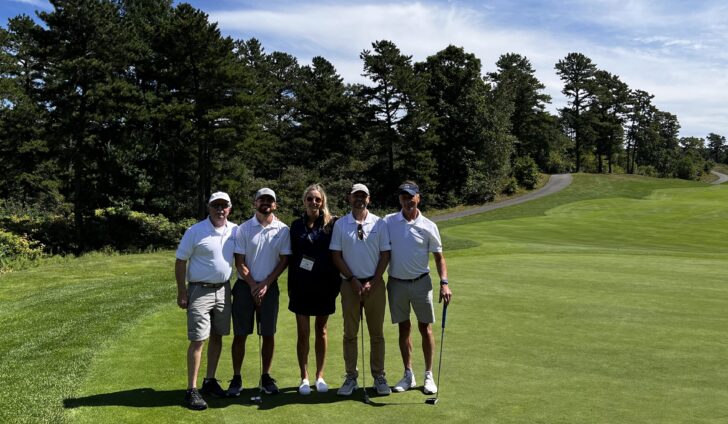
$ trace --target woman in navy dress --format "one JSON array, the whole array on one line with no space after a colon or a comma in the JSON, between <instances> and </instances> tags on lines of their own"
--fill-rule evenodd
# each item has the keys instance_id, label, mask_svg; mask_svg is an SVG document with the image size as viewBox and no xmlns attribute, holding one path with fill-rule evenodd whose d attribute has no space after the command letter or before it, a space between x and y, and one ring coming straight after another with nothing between
<instances>
[{"instance_id":1,"label":"woman in navy dress","mask_svg":"<svg viewBox=\"0 0 728 424\"><path fill-rule=\"evenodd\" d=\"M323 378L323 374L327 349L327 323L329 316L335 312L335 301L340 289L340 277L332 261L329 246L335 218L331 216L327 206L326 192L319 184L313 184L304 191L303 200L305 212L291 224L290 230L292 253L289 263L288 278L289 310L296 314L297 332L297 354L301 376L301 383L298 390L301 395L308 395L312 391L307 368L308 361L310 330L310 317L314 316L316 365L315 386L317 391L325 392L329 389Z\"/></svg>"}]
</instances>

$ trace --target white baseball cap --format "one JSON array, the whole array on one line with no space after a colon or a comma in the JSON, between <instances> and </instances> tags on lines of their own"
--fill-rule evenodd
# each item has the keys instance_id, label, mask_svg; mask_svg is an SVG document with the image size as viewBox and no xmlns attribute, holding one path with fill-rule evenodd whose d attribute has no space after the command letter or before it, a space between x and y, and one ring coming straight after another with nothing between
<instances>
[{"instance_id":1,"label":"white baseball cap","mask_svg":"<svg viewBox=\"0 0 728 424\"><path fill-rule=\"evenodd\" d=\"M366 185L359 183L353 185L350 194L361 191L367 194L367 196L370 194L368 189Z\"/></svg>"},{"instance_id":2,"label":"white baseball cap","mask_svg":"<svg viewBox=\"0 0 728 424\"><path fill-rule=\"evenodd\" d=\"M273 197L274 201L278 201L274 191L272 189L268 188L261 188L261 189L257 191L255 195L254 200L256 200L261 197L267 195Z\"/></svg>"},{"instance_id":3,"label":"white baseball cap","mask_svg":"<svg viewBox=\"0 0 728 424\"><path fill-rule=\"evenodd\" d=\"M221 200L219 199L226 200L230 205L232 204L230 198L228 194L224 192L219 191L212 194L209 199L208 204L210 204L217 200Z\"/></svg>"}]
</instances>

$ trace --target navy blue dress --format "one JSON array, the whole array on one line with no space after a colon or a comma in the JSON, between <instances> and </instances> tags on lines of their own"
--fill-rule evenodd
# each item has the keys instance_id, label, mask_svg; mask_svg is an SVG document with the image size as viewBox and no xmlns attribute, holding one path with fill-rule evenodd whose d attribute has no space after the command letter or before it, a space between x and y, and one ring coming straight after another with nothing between
<instances>
[{"instance_id":1,"label":"navy blue dress","mask_svg":"<svg viewBox=\"0 0 728 424\"><path fill-rule=\"evenodd\" d=\"M330 220L327 226L323 226L323 217L319 216L311 230L306 225L307 217L305 212L302 217L296 220L291 224L290 233L292 252L289 263L288 272L288 278L289 310L297 314L312 316L332 315L335 311L335 302L340 290L341 280L338 272L333 263L329 246L335 219ZM308 262L301 266L305 257L309 261L313 261L313 266Z\"/></svg>"}]
</instances>

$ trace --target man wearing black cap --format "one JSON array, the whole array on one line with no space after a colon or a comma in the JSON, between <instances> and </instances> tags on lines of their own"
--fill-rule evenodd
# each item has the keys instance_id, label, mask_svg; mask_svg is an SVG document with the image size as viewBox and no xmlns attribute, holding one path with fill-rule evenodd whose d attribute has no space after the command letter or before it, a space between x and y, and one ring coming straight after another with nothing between
<instances>
[{"instance_id":1,"label":"man wearing black cap","mask_svg":"<svg viewBox=\"0 0 728 424\"><path fill-rule=\"evenodd\" d=\"M176 254L175 274L178 292L177 301L178 306L187 311L187 322L189 345L187 353L188 379L184 405L193 410L207 409L207 405L200 393L221 397L227 395L215 378L216 370L222 347L222 335L229 335L231 314L230 287L229 280L232 274L234 243L234 236L237 225L227 220L232 206L228 193L216 192L211 195L208 202L208 217L187 229L180 242ZM201 360L201 353L206 339L209 339L207 358L207 373L199 392L195 387Z\"/></svg>"},{"instance_id":2,"label":"man wearing black cap","mask_svg":"<svg viewBox=\"0 0 728 424\"><path fill-rule=\"evenodd\" d=\"M425 369L423 390L425 394L433 394L438 391L432 373L435 345L432 326L435 320L432 293L432 281L429 274L429 253L432 252L440 279L439 302L450 303L452 294L448 284L446 263L442 250L442 244L438 228L433 222L422 215L418 208L421 199L418 185L411 181L405 181L399 188L399 201L402 208L400 212L388 215L385 218L392 248L387 287L392 322L399 325L399 344L405 370L404 377L392 388L396 393L408 390L416 385L411 358L412 350L410 310L413 309L418 322L418 329L423 339L422 344L425 363Z\"/></svg>"}]
</instances>

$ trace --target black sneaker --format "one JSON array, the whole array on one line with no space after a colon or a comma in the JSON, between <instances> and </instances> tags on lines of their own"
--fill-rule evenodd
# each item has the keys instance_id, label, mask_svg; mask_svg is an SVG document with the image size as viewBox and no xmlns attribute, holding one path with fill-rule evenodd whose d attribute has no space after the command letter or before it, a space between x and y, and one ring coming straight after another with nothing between
<instances>
[{"instance_id":1,"label":"black sneaker","mask_svg":"<svg viewBox=\"0 0 728 424\"><path fill-rule=\"evenodd\" d=\"M199 392L196 388L192 388L187 390L184 400L184 406L192 410L205 410L208 406L204 399L202 397Z\"/></svg>"},{"instance_id":2,"label":"black sneaker","mask_svg":"<svg viewBox=\"0 0 728 424\"><path fill-rule=\"evenodd\" d=\"M208 379L204 379L203 384L199 392L203 394L208 394L218 398L226 397L227 393L222 388L219 384L217 380L213 378Z\"/></svg>"},{"instance_id":3,"label":"black sneaker","mask_svg":"<svg viewBox=\"0 0 728 424\"><path fill-rule=\"evenodd\" d=\"M230 380L229 389L228 387L227 394L228 396L235 397L239 396L242 390L242 380L240 375L234 375L232 380Z\"/></svg>"},{"instance_id":4,"label":"black sneaker","mask_svg":"<svg viewBox=\"0 0 728 424\"><path fill-rule=\"evenodd\" d=\"M260 390L265 393L270 395L271 394L278 394L279 390L276 384L276 380L272 378L269 374L263 374L261 377L261 386Z\"/></svg>"}]
</instances>

